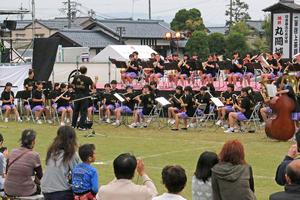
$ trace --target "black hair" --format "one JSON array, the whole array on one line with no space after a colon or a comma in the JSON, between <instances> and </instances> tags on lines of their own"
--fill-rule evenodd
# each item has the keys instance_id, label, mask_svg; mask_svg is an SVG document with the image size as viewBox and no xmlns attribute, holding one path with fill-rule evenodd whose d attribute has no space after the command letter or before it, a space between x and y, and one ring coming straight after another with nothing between
<instances>
[{"instance_id":1,"label":"black hair","mask_svg":"<svg viewBox=\"0 0 300 200\"><path fill-rule=\"evenodd\" d=\"M33 74L34 72L34 70L33 69L29 69L28 74L29 75Z\"/></svg>"},{"instance_id":2,"label":"black hair","mask_svg":"<svg viewBox=\"0 0 300 200\"><path fill-rule=\"evenodd\" d=\"M254 91L252 87L248 86L248 87L241 88L243 89L241 91L246 93L250 101L251 107L252 107L257 103L254 95Z\"/></svg>"},{"instance_id":3,"label":"black hair","mask_svg":"<svg viewBox=\"0 0 300 200\"><path fill-rule=\"evenodd\" d=\"M205 183L211 176L211 169L212 169L214 165L218 163L218 156L216 153L212 152L204 151L200 156L197 163L196 169L194 174L197 179L201 180Z\"/></svg>"},{"instance_id":4,"label":"black hair","mask_svg":"<svg viewBox=\"0 0 300 200\"><path fill-rule=\"evenodd\" d=\"M135 51L131 54L135 54L138 55L140 54L136 51Z\"/></svg>"},{"instance_id":5,"label":"black hair","mask_svg":"<svg viewBox=\"0 0 300 200\"><path fill-rule=\"evenodd\" d=\"M135 171L137 166L137 162L136 157L128 153L125 153L120 155L113 161L114 172L117 179L132 179L134 176Z\"/></svg>"},{"instance_id":6,"label":"black hair","mask_svg":"<svg viewBox=\"0 0 300 200\"><path fill-rule=\"evenodd\" d=\"M0 143L3 143L4 141L3 135L0 133Z\"/></svg>"},{"instance_id":7,"label":"black hair","mask_svg":"<svg viewBox=\"0 0 300 200\"><path fill-rule=\"evenodd\" d=\"M181 90L179 91L183 92L183 87L182 86L178 86L177 85L176 90Z\"/></svg>"},{"instance_id":8,"label":"black hair","mask_svg":"<svg viewBox=\"0 0 300 200\"><path fill-rule=\"evenodd\" d=\"M297 167L293 167L291 166L293 165L289 164L286 169L286 175L290 178L291 182L291 184L294 184L299 185L300 183L300 171Z\"/></svg>"},{"instance_id":9,"label":"black hair","mask_svg":"<svg viewBox=\"0 0 300 200\"><path fill-rule=\"evenodd\" d=\"M57 87L61 85L59 83L55 83L54 86L55 87Z\"/></svg>"},{"instance_id":10,"label":"black hair","mask_svg":"<svg viewBox=\"0 0 300 200\"><path fill-rule=\"evenodd\" d=\"M184 89L184 91L189 91L191 94L193 91L191 86L186 86Z\"/></svg>"},{"instance_id":11,"label":"black hair","mask_svg":"<svg viewBox=\"0 0 300 200\"><path fill-rule=\"evenodd\" d=\"M149 91L153 91L152 90L151 86L147 84L148 85L144 85L143 88L148 88Z\"/></svg>"},{"instance_id":12,"label":"black hair","mask_svg":"<svg viewBox=\"0 0 300 200\"><path fill-rule=\"evenodd\" d=\"M61 89L63 89L67 87L68 86L64 83L61 83L60 86Z\"/></svg>"},{"instance_id":13,"label":"black hair","mask_svg":"<svg viewBox=\"0 0 300 200\"><path fill-rule=\"evenodd\" d=\"M6 147L1 147L0 150L1 153L5 152L8 148Z\"/></svg>"},{"instance_id":14,"label":"black hair","mask_svg":"<svg viewBox=\"0 0 300 200\"><path fill-rule=\"evenodd\" d=\"M87 72L87 67L83 66L81 66L79 70L81 74L86 74Z\"/></svg>"},{"instance_id":15,"label":"black hair","mask_svg":"<svg viewBox=\"0 0 300 200\"><path fill-rule=\"evenodd\" d=\"M233 88L231 89L234 90L234 84L227 84L227 87Z\"/></svg>"},{"instance_id":16,"label":"black hair","mask_svg":"<svg viewBox=\"0 0 300 200\"><path fill-rule=\"evenodd\" d=\"M79 155L80 159L84 162L88 161L89 157L92 157L94 153L95 149L95 145L93 144L85 144L79 147Z\"/></svg>"},{"instance_id":17,"label":"black hair","mask_svg":"<svg viewBox=\"0 0 300 200\"><path fill-rule=\"evenodd\" d=\"M133 58L134 56L135 55L131 54L130 53L129 58Z\"/></svg>"},{"instance_id":18,"label":"black hair","mask_svg":"<svg viewBox=\"0 0 300 200\"><path fill-rule=\"evenodd\" d=\"M12 86L12 83L11 82L7 82L5 86L5 87L10 86Z\"/></svg>"},{"instance_id":19,"label":"black hair","mask_svg":"<svg viewBox=\"0 0 300 200\"><path fill-rule=\"evenodd\" d=\"M157 82L155 81L151 81L150 84L150 86L155 86L156 89L157 86Z\"/></svg>"},{"instance_id":20,"label":"black hair","mask_svg":"<svg viewBox=\"0 0 300 200\"><path fill-rule=\"evenodd\" d=\"M107 82L104 86L104 88L108 87L111 88L111 85L108 83Z\"/></svg>"},{"instance_id":21,"label":"black hair","mask_svg":"<svg viewBox=\"0 0 300 200\"><path fill-rule=\"evenodd\" d=\"M298 130L295 134L295 138L297 145L298 151L299 153L300 147L300 129L298 129Z\"/></svg>"},{"instance_id":22,"label":"black hair","mask_svg":"<svg viewBox=\"0 0 300 200\"><path fill-rule=\"evenodd\" d=\"M116 80L112 80L110 84L117 84L117 81Z\"/></svg>"},{"instance_id":23,"label":"black hair","mask_svg":"<svg viewBox=\"0 0 300 200\"><path fill-rule=\"evenodd\" d=\"M206 86L209 90L211 92L215 92L215 88L213 84L211 83L207 84Z\"/></svg>"},{"instance_id":24,"label":"black hair","mask_svg":"<svg viewBox=\"0 0 300 200\"><path fill-rule=\"evenodd\" d=\"M38 81L37 80L36 85L42 85L44 83L42 81Z\"/></svg>"},{"instance_id":25,"label":"black hair","mask_svg":"<svg viewBox=\"0 0 300 200\"><path fill-rule=\"evenodd\" d=\"M186 184L187 180L187 177L184 169L180 166L166 166L162 171L162 179L163 183L166 187L167 188L169 193L176 194L180 193L184 188Z\"/></svg>"},{"instance_id":26,"label":"black hair","mask_svg":"<svg viewBox=\"0 0 300 200\"><path fill-rule=\"evenodd\" d=\"M21 142L21 146L25 148L32 149L33 147L33 142L36 138L36 132L34 130L30 129L25 129L22 133L20 141Z\"/></svg>"},{"instance_id":27,"label":"black hair","mask_svg":"<svg viewBox=\"0 0 300 200\"><path fill-rule=\"evenodd\" d=\"M207 87L206 86L202 86L200 89L200 91L207 91Z\"/></svg>"}]
</instances>

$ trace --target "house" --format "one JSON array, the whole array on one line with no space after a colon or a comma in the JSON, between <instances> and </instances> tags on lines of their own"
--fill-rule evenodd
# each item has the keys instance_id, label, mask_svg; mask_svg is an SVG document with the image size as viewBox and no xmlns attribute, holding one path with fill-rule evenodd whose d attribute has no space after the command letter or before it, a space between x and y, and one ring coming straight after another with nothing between
<instances>
[{"instance_id":1,"label":"house","mask_svg":"<svg viewBox=\"0 0 300 200\"><path fill-rule=\"evenodd\" d=\"M90 49L90 56L92 57L96 55L103 49L107 46L110 45L119 44L118 40L107 35L100 31L94 30L80 30L70 29L68 30L62 30L57 32L51 36L50 35L51 38L55 37L60 39L60 45L62 45L62 47L89 47Z\"/></svg>"},{"instance_id":2,"label":"house","mask_svg":"<svg viewBox=\"0 0 300 200\"><path fill-rule=\"evenodd\" d=\"M143 20L121 19L110 19L108 20L96 20L85 28L87 30L96 30L100 31L109 36L119 41L120 43L130 45L147 45L151 47L156 51L163 55L167 54L168 49L170 49L170 42L165 37L166 33L170 32L175 35L174 31L170 29L169 24L168 24L161 20Z\"/></svg>"}]
</instances>

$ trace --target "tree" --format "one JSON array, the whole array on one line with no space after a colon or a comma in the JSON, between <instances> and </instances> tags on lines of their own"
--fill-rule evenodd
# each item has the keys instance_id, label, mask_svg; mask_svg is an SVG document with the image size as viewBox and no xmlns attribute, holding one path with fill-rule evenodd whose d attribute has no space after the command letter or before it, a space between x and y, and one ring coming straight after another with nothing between
<instances>
[{"instance_id":1,"label":"tree","mask_svg":"<svg viewBox=\"0 0 300 200\"><path fill-rule=\"evenodd\" d=\"M171 28L176 31L186 31L193 32L197 30L205 30L205 25L204 27L202 16L201 18L201 13L198 9L194 8L189 10L183 9L179 10L176 14L174 19L172 20L171 24Z\"/></svg>"},{"instance_id":2,"label":"tree","mask_svg":"<svg viewBox=\"0 0 300 200\"><path fill-rule=\"evenodd\" d=\"M245 37L243 34L235 32L231 32L227 35L226 40L226 57L230 57L231 58L233 54L233 52L237 51L238 52L242 55L244 55L250 51L250 49L247 43L246 35Z\"/></svg>"},{"instance_id":3,"label":"tree","mask_svg":"<svg viewBox=\"0 0 300 200\"><path fill-rule=\"evenodd\" d=\"M269 49L267 50L271 50L272 38L272 30L271 21L271 17L269 14L265 19L263 24L262 27L264 31L264 36L266 40L266 43L269 44L268 47Z\"/></svg>"},{"instance_id":4,"label":"tree","mask_svg":"<svg viewBox=\"0 0 300 200\"><path fill-rule=\"evenodd\" d=\"M229 20L226 21L226 25L232 26L235 23L240 21L244 21L250 19L252 19L251 18L248 12L249 6L248 4L240 0L231 0L232 2L232 6L229 6L229 8L225 13L226 16L229 16Z\"/></svg>"},{"instance_id":5,"label":"tree","mask_svg":"<svg viewBox=\"0 0 300 200\"><path fill-rule=\"evenodd\" d=\"M206 58L209 54L208 36L206 32L202 31L194 31L191 37L188 41L185 48L186 50L189 54L193 54L195 53L201 58Z\"/></svg>"},{"instance_id":6,"label":"tree","mask_svg":"<svg viewBox=\"0 0 300 200\"><path fill-rule=\"evenodd\" d=\"M245 21L242 21L238 22L233 25L232 26L230 29L231 34L233 32L239 33L245 36L245 37L250 36L248 35L252 32L251 31L249 27Z\"/></svg>"},{"instance_id":7,"label":"tree","mask_svg":"<svg viewBox=\"0 0 300 200\"><path fill-rule=\"evenodd\" d=\"M220 55L223 55L225 51L225 38L223 34L219 33L213 33L208 36L208 42L210 53L211 54L216 53Z\"/></svg>"}]
</instances>

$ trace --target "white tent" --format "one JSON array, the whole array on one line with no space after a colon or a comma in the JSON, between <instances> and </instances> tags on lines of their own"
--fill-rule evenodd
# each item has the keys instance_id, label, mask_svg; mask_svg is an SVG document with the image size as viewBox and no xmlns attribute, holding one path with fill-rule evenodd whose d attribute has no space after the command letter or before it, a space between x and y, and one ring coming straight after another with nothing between
<instances>
[{"instance_id":1,"label":"white tent","mask_svg":"<svg viewBox=\"0 0 300 200\"><path fill-rule=\"evenodd\" d=\"M94 57L91 61L92 62L108 62L109 60L109 58L115 59L119 61L125 61L129 60L129 56L132 52L137 51L139 54L139 58L142 59L149 59L152 52L153 53L158 53L153 50L153 49L146 45L109 45Z\"/></svg>"}]
</instances>

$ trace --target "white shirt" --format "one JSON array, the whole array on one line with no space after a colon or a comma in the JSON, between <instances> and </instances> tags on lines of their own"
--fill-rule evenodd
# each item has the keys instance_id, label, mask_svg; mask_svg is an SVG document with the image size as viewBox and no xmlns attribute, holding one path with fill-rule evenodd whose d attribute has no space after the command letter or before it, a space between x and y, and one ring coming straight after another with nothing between
<instances>
[{"instance_id":1,"label":"white shirt","mask_svg":"<svg viewBox=\"0 0 300 200\"><path fill-rule=\"evenodd\" d=\"M175 194L167 193L165 193L161 195L153 198L152 200L186 200L186 199L179 195Z\"/></svg>"}]
</instances>

